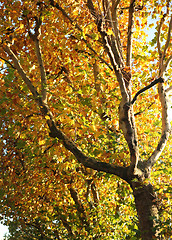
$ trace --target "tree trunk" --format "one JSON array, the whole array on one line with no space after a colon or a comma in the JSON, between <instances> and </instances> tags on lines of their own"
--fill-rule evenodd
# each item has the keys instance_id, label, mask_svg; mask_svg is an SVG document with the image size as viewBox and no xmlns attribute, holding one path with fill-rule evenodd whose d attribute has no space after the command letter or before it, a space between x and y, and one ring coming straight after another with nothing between
<instances>
[{"instance_id":1,"label":"tree trunk","mask_svg":"<svg viewBox=\"0 0 172 240\"><path fill-rule=\"evenodd\" d=\"M139 222L139 226L141 233L142 240L146 240L159 239L158 234L159 232L157 224L158 216L158 210L157 205L156 196L153 192L153 190L152 185L143 185L138 182L133 182L132 185L133 192L135 200L135 203L137 211Z\"/></svg>"}]
</instances>

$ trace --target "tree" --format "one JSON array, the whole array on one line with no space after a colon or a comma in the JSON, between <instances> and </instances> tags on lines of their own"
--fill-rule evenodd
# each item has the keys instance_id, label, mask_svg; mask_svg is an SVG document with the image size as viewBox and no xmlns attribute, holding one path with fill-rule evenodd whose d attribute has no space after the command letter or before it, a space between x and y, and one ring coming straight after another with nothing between
<instances>
[{"instance_id":1,"label":"tree","mask_svg":"<svg viewBox=\"0 0 172 240\"><path fill-rule=\"evenodd\" d=\"M171 44L172 18L170 10L172 6L171 1L111 0L102 0L28 1L6 0L1 2L1 18L0 22L1 42L1 153L1 213L10 227L10 239L150 239L169 239L172 230L169 224L171 218L170 197L171 188L170 183L172 161L169 142L171 130L169 121L168 102L169 93L172 88L170 79L172 72L171 63L172 55ZM146 27L155 30L155 36L148 44L146 41Z\"/></svg>"}]
</instances>

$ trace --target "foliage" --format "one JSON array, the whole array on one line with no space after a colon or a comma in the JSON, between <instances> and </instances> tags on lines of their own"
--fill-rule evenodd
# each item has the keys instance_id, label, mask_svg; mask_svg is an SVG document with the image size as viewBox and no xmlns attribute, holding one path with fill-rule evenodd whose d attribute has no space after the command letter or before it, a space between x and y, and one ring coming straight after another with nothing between
<instances>
[{"instance_id":1,"label":"foliage","mask_svg":"<svg viewBox=\"0 0 172 240\"><path fill-rule=\"evenodd\" d=\"M0 95L0 154L1 161L0 170L0 196L1 204L0 211L1 217L9 227L9 240L16 239L140 239L137 215L132 190L128 183L118 176L86 167L80 163L64 143L62 139L51 136L51 130L47 124L51 116L44 113L39 104L39 99L43 99L46 89L47 97L47 104L59 129L73 141L85 155L102 162L108 163L122 167L128 167L130 163L130 149L123 133L119 126L119 105L122 98L116 72L112 70L112 63L102 42L101 35L89 10L85 0L57 0L59 8L53 6L54 1L30 1L5 0L0 2L0 33L2 51L0 57L1 70L0 77L1 84ZM159 77L159 51L157 42L159 36L163 49L168 38L168 29L170 17L166 17L159 35L158 30L166 11L167 1L144 1L135 1L132 55L131 66L125 65L125 73L132 73L132 98L141 89ZM141 160L145 161L150 157L161 137L161 106L156 86L138 95L137 102L133 105L138 138L138 144ZM150 182L156 191L160 216L156 227L161 229L159 234L165 239L169 238L172 231L170 223L172 215L171 201L172 150L169 139L165 149L156 163L149 179L144 179L144 183ZM121 0L117 6L118 24L124 61L127 60L128 23L130 0ZM39 95L34 96L14 63L14 59L4 49L8 44ZM171 86L172 66L170 62L164 76L166 89ZM170 38L169 46L164 57L167 62L170 58L172 51ZM96 10L100 12L102 8L100 1L93 1ZM113 29L107 23L106 30L108 36L114 35ZM41 21L39 39L33 39L39 25L37 21ZM147 38L147 33L151 27L155 33L152 39ZM40 43L40 51L43 61L43 67L39 60L38 43ZM42 67L45 71L46 81L44 81Z\"/></svg>"}]
</instances>

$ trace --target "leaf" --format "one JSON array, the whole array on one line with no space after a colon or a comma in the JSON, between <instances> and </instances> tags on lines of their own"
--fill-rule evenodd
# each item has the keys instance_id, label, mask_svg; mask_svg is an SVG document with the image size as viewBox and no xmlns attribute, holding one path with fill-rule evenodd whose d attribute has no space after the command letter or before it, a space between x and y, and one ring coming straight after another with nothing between
<instances>
[{"instance_id":1,"label":"leaf","mask_svg":"<svg viewBox=\"0 0 172 240\"><path fill-rule=\"evenodd\" d=\"M114 35L113 30L110 28L109 27L106 33L109 35Z\"/></svg>"}]
</instances>

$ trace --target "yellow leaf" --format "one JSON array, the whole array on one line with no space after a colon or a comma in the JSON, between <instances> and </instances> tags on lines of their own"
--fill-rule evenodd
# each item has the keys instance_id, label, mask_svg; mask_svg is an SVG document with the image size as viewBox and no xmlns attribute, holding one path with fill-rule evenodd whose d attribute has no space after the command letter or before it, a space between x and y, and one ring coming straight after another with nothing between
<instances>
[{"instance_id":1,"label":"yellow leaf","mask_svg":"<svg viewBox=\"0 0 172 240\"><path fill-rule=\"evenodd\" d=\"M44 145L45 144L45 140L40 140L39 143L39 145Z\"/></svg>"},{"instance_id":2,"label":"yellow leaf","mask_svg":"<svg viewBox=\"0 0 172 240\"><path fill-rule=\"evenodd\" d=\"M111 28L109 28L107 32L108 35L114 35L114 34Z\"/></svg>"},{"instance_id":3,"label":"yellow leaf","mask_svg":"<svg viewBox=\"0 0 172 240\"><path fill-rule=\"evenodd\" d=\"M20 29L23 29L24 28L24 24L20 24Z\"/></svg>"},{"instance_id":4,"label":"yellow leaf","mask_svg":"<svg viewBox=\"0 0 172 240\"><path fill-rule=\"evenodd\" d=\"M45 117L46 120L49 120L50 118L47 114Z\"/></svg>"}]
</instances>

